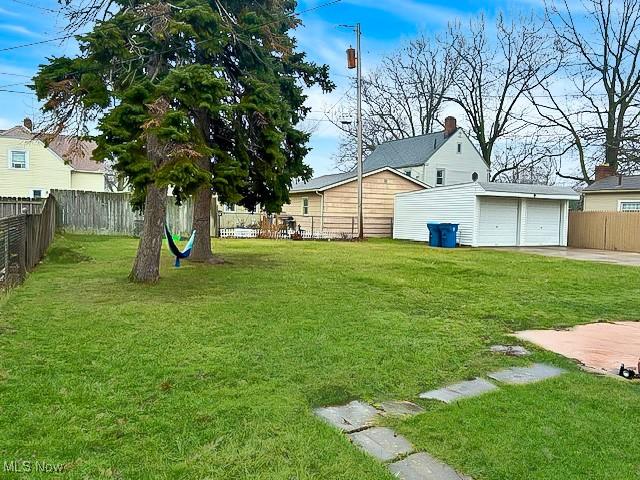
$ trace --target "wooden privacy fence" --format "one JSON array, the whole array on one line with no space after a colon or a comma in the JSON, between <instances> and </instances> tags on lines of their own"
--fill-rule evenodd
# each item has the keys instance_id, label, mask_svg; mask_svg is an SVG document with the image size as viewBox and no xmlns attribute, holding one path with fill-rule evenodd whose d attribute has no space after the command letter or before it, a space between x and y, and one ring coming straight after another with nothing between
<instances>
[{"instance_id":1,"label":"wooden privacy fence","mask_svg":"<svg viewBox=\"0 0 640 480\"><path fill-rule=\"evenodd\" d=\"M58 206L57 219L59 228L67 232L96 234L101 235L122 235L139 236L142 227L143 217L139 212L135 212L131 206L131 195L127 193L93 192L66 190L52 190L50 194L56 198ZM168 196L167 205L167 223L172 232L187 236L191 234L193 219L193 201L189 199L184 201L181 206L175 205L175 198ZM212 198L211 205L211 232L217 232L219 219L216 200Z\"/></svg>"},{"instance_id":2,"label":"wooden privacy fence","mask_svg":"<svg viewBox=\"0 0 640 480\"><path fill-rule=\"evenodd\" d=\"M37 199L18 197L0 197L0 218L20 215L25 214L40 214L45 200Z\"/></svg>"},{"instance_id":3,"label":"wooden privacy fence","mask_svg":"<svg viewBox=\"0 0 640 480\"><path fill-rule=\"evenodd\" d=\"M577 248L597 249L633 252L640 252L640 212L569 212L568 245Z\"/></svg>"},{"instance_id":4,"label":"wooden privacy fence","mask_svg":"<svg viewBox=\"0 0 640 480\"><path fill-rule=\"evenodd\" d=\"M56 228L56 207L54 198L48 198L41 209L41 213L35 214L26 214L0 218L0 288L4 289L22 282L26 276L27 272L31 271L43 258L49 246L53 240Z\"/></svg>"}]
</instances>

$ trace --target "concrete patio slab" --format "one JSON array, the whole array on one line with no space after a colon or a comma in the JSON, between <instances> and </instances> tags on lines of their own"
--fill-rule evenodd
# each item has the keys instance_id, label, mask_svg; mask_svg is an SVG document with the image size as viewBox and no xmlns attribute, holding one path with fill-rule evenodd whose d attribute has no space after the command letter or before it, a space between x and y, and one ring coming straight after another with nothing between
<instances>
[{"instance_id":1,"label":"concrete patio slab","mask_svg":"<svg viewBox=\"0 0 640 480\"><path fill-rule=\"evenodd\" d=\"M426 453L421 452L413 454L402 460L392 463L388 465L389 470L398 478L402 480L472 480L470 477L459 474L449 466L443 463Z\"/></svg>"},{"instance_id":2,"label":"concrete patio slab","mask_svg":"<svg viewBox=\"0 0 640 480\"><path fill-rule=\"evenodd\" d=\"M534 343L546 349L578 361L593 371L604 372L617 375L620 365L635 366L639 363L638 357L640 353L640 322L617 322L613 323L597 323L578 326L568 330L539 330L525 331L516 333L517 338Z\"/></svg>"},{"instance_id":3,"label":"concrete patio slab","mask_svg":"<svg viewBox=\"0 0 640 480\"><path fill-rule=\"evenodd\" d=\"M357 401L353 401L348 404L341 406L335 406L318 408L314 410L315 414L332 425L348 433L364 428L370 425L379 412L372 406L362 402Z\"/></svg>"},{"instance_id":4,"label":"concrete patio slab","mask_svg":"<svg viewBox=\"0 0 640 480\"><path fill-rule=\"evenodd\" d=\"M367 453L383 462L388 462L393 460L401 455L413 452L413 447L409 441L403 437L395 433L392 429L384 427L374 427L348 435L354 443Z\"/></svg>"},{"instance_id":5,"label":"concrete patio slab","mask_svg":"<svg viewBox=\"0 0 640 480\"><path fill-rule=\"evenodd\" d=\"M508 384L526 384L533 383L558 376L567 372L563 369L545 364L535 364L530 367L514 367L487 374L488 377L500 382Z\"/></svg>"},{"instance_id":6,"label":"concrete patio slab","mask_svg":"<svg viewBox=\"0 0 640 480\"><path fill-rule=\"evenodd\" d=\"M524 253L563 258L574 260L590 261L610 263L631 266L640 266L640 253L612 251L589 249L582 249L567 247L505 247L497 249L502 251L507 250Z\"/></svg>"},{"instance_id":7,"label":"concrete patio slab","mask_svg":"<svg viewBox=\"0 0 640 480\"><path fill-rule=\"evenodd\" d=\"M498 389L494 384L486 380L479 378L474 379L474 380L457 383L438 390L434 390L420 394L419 397L423 399L432 399L441 401L447 403L451 403L464 398L468 398L478 396L491 391Z\"/></svg>"},{"instance_id":8,"label":"concrete patio slab","mask_svg":"<svg viewBox=\"0 0 640 480\"><path fill-rule=\"evenodd\" d=\"M419 414L424 412L424 408L414 403L407 401L389 401L380 403L380 408L384 415L393 416L410 416Z\"/></svg>"}]
</instances>

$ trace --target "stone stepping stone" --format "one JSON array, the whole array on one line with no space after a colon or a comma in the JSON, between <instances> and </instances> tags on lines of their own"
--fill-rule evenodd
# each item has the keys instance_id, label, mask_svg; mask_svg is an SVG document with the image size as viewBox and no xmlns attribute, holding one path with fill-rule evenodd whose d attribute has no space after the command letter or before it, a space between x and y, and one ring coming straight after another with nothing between
<instances>
[{"instance_id":1,"label":"stone stepping stone","mask_svg":"<svg viewBox=\"0 0 640 480\"><path fill-rule=\"evenodd\" d=\"M392 429L384 427L375 427L349 434L350 439L363 450L367 453L383 462L389 462L401 455L411 453L414 449L410 442L403 437L395 433Z\"/></svg>"},{"instance_id":2,"label":"stone stepping stone","mask_svg":"<svg viewBox=\"0 0 640 480\"><path fill-rule=\"evenodd\" d=\"M368 427L379 413L374 407L365 403L357 401L353 401L345 405L341 406L324 407L315 409L314 413L330 424L348 433Z\"/></svg>"},{"instance_id":3,"label":"stone stepping stone","mask_svg":"<svg viewBox=\"0 0 640 480\"><path fill-rule=\"evenodd\" d=\"M478 378L473 380L457 383L444 388L423 393L418 396L423 399L432 399L441 401L447 403L451 403L464 398L469 398L481 395L488 392L499 389L494 384L484 379Z\"/></svg>"},{"instance_id":4,"label":"stone stepping stone","mask_svg":"<svg viewBox=\"0 0 640 480\"><path fill-rule=\"evenodd\" d=\"M505 355L521 357L530 355L530 353L525 347L516 345L494 345L489 348L492 353L500 353Z\"/></svg>"},{"instance_id":5,"label":"stone stepping stone","mask_svg":"<svg viewBox=\"0 0 640 480\"><path fill-rule=\"evenodd\" d=\"M402 480L472 480L471 477L459 474L452 468L424 452L420 452L411 455L402 460L392 463L388 465L389 470L398 478Z\"/></svg>"},{"instance_id":6,"label":"stone stepping stone","mask_svg":"<svg viewBox=\"0 0 640 480\"><path fill-rule=\"evenodd\" d=\"M414 403L407 401L389 401L385 402L382 402L379 407L382 411L383 415L392 416L411 416L419 414L424 412L424 408Z\"/></svg>"},{"instance_id":7,"label":"stone stepping stone","mask_svg":"<svg viewBox=\"0 0 640 480\"><path fill-rule=\"evenodd\" d=\"M488 377L503 383L516 385L533 383L559 376L567 372L563 369L545 364L535 364L530 367L513 367L488 374Z\"/></svg>"}]
</instances>

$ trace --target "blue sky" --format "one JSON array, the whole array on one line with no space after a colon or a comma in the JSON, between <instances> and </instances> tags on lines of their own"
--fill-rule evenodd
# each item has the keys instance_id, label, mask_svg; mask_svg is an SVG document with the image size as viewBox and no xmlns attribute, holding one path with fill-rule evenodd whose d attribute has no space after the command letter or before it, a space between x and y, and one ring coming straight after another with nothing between
<instances>
[{"instance_id":1,"label":"blue sky","mask_svg":"<svg viewBox=\"0 0 640 480\"><path fill-rule=\"evenodd\" d=\"M314 121L324 119L324 112L339 101L348 87L352 71L347 70L345 63L345 51L354 41L354 34L338 25L361 22L363 33L363 65L365 69L374 67L380 57L397 48L420 32L433 34L446 28L447 23L459 19L463 20L483 12L489 17L493 17L501 10L508 15L541 8L544 0L476 1L460 0L456 2L445 1L393 0L343 0L336 4L311 11L302 15L304 26L295 33L301 47L313 61L330 65L333 79L338 86L335 92L325 96L316 90L309 91L309 104L313 109L310 124L316 125L311 144L313 150L307 160L317 174L326 174L334 169L333 157L338 148L338 132L326 121ZM56 9L56 0L0 0L0 50L11 46L39 41L58 36L64 25L63 18L47 9ZM23 85L49 55L74 54L76 47L72 39L8 51L0 51L0 90L27 91ZM33 96L12 92L0 91L0 129L19 124L25 116L37 118L38 105ZM326 3L330 0L300 0L299 11L306 10Z\"/></svg>"}]
</instances>

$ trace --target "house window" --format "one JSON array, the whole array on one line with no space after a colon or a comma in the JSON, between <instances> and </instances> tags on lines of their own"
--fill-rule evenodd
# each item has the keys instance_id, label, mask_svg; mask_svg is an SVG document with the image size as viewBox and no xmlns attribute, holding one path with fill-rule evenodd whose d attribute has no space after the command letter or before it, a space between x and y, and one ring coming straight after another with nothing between
<instances>
[{"instance_id":1,"label":"house window","mask_svg":"<svg viewBox=\"0 0 640 480\"><path fill-rule=\"evenodd\" d=\"M437 169L436 184L436 186L444 186L445 182L445 169Z\"/></svg>"},{"instance_id":2,"label":"house window","mask_svg":"<svg viewBox=\"0 0 640 480\"><path fill-rule=\"evenodd\" d=\"M457 143L457 154L461 154L462 152L462 143Z\"/></svg>"},{"instance_id":3,"label":"house window","mask_svg":"<svg viewBox=\"0 0 640 480\"><path fill-rule=\"evenodd\" d=\"M308 197L304 197L302 200L302 214L304 215L308 215L309 213L309 201Z\"/></svg>"},{"instance_id":4,"label":"house window","mask_svg":"<svg viewBox=\"0 0 640 480\"><path fill-rule=\"evenodd\" d=\"M472 181L474 182L478 181L479 177L479 174L477 172L473 172L472 177Z\"/></svg>"},{"instance_id":5,"label":"house window","mask_svg":"<svg viewBox=\"0 0 640 480\"><path fill-rule=\"evenodd\" d=\"M39 199L43 198L43 189L33 189L31 192L31 197L34 199Z\"/></svg>"},{"instance_id":6,"label":"house window","mask_svg":"<svg viewBox=\"0 0 640 480\"><path fill-rule=\"evenodd\" d=\"M28 155L26 151L20 150L9 150L9 164L10 168L17 169L28 169Z\"/></svg>"},{"instance_id":7,"label":"house window","mask_svg":"<svg viewBox=\"0 0 640 480\"><path fill-rule=\"evenodd\" d=\"M411 177L411 171L409 170L407 170L404 172L406 176Z\"/></svg>"},{"instance_id":8,"label":"house window","mask_svg":"<svg viewBox=\"0 0 640 480\"><path fill-rule=\"evenodd\" d=\"M236 212L236 205L234 204L225 204L223 208L224 212L232 213Z\"/></svg>"},{"instance_id":9,"label":"house window","mask_svg":"<svg viewBox=\"0 0 640 480\"><path fill-rule=\"evenodd\" d=\"M640 212L640 201L620 201L619 204L619 211L624 212Z\"/></svg>"}]
</instances>

